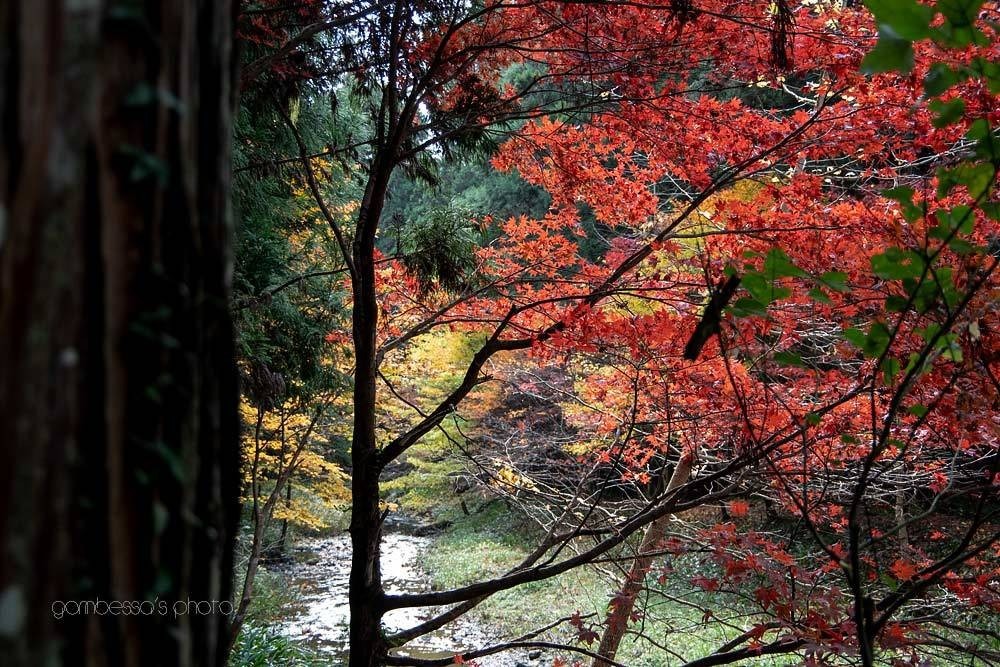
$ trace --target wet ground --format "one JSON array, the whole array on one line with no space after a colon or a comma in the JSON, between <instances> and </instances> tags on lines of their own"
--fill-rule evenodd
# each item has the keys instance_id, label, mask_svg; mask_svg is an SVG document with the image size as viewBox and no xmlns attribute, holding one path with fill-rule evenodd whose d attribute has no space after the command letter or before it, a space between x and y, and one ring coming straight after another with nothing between
<instances>
[{"instance_id":1,"label":"wet ground","mask_svg":"<svg viewBox=\"0 0 1000 667\"><path fill-rule=\"evenodd\" d=\"M280 568L286 576L288 585L297 589L295 597L300 601L289 609L281 630L288 636L304 640L336 659L346 658L348 631L348 610L347 597L350 557L349 535L345 535L301 541L296 549L294 562ZM420 557L432 544L431 538L392 532L383 538L381 563L384 583L388 593L410 593L430 590L429 575L420 568ZM462 617L434 633L408 643L400 652L426 658L449 657L461 652L494 644L499 639L498 634L476 623L473 617ZM390 633L411 627L431 617L433 609L414 608L394 610L385 617L386 631ZM477 663L483 667L513 667L539 664L538 660L529 660L526 654L510 653L478 659Z\"/></svg>"}]
</instances>

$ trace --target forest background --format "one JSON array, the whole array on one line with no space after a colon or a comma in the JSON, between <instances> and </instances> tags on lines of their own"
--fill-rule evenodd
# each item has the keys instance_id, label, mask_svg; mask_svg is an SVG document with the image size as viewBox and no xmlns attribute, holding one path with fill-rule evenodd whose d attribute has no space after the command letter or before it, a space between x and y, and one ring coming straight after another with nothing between
<instances>
[{"instance_id":1,"label":"forest background","mask_svg":"<svg viewBox=\"0 0 1000 667\"><path fill-rule=\"evenodd\" d=\"M90 664L300 664L323 659L277 631L283 580L272 570L303 535L350 530L350 665L445 665L538 648L554 663L718 665L750 661L879 664L998 662L1000 594L998 308L998 8L983 1L621 2L199 2L166 7L134 3L4 11L13 56L5 56L5 210L15 222L2 250L6 430L9 443L42 442L6 462L1 635L19 665L85 656ZM40 600L93 597L234 600L227 617L55 622L34 612ZM436 530L429 591L386 593L379 546L401 515ZM407 652L407 645L468 615L502 632L496 642L441 655ZM25 35L40 24L68 56L40 58ZM431 608L414 627L386 633L388 611Z\"/></svg>"}]
</instances>

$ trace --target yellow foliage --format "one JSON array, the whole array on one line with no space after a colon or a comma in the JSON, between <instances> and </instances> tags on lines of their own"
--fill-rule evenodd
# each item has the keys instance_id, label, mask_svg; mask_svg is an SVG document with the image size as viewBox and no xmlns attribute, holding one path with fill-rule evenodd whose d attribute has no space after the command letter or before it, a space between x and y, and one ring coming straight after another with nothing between
<instances>
[{"instance_id":1,"label":"yellow foliage","mask_svg":"<svg viewBox=\"0 0 1000 667\"><path fill-rule=\"evenodd\" d=\"M670 243L652 253L649 259L636 269L636 274L642 277L655 277L661 279L690 270L677 261L690 258L698 252L700 241L699 235L722 230L725 225L723 221L717 220L719 204L725 202L752 202L765 186L753 179L743 179L708 198L677 226ZM636 295L621 295L607 301L601 307L603 312L613 316L626 317L651 315L668 307L662 302ZM672 223L677 213L687 204L681 203L675 210L659 212L643 230L651 236Z\"/></svg>"},{"instance_id":2,"label":"yellow foliage","mask_svg":"<svg viewBox=\"0 0 1000 667\"><path fill-rule=\"evenodd\" d=\"M499 469L496 475L497 479L493 483L497 486L509 490L513 489L518 490L533 490L537 488L536 484L529 478L519 473L509 466L503 465Z\"/></svg>"},{"instance_id":3,"label":"yellow foliage","mask_svg":"<svg viewBox=\"0 0 1000 667\"><path fill-rule=\"evenodd\" d=\"M274 510L273 515L273 519L279 521L286 520L292 523L311 530L320 530L329 527L329 524L313 512L311 508L305 503L293 498L290 502L283 500Z\"/></svg>"},{"instance_id":4,"label":"yellow foliage","mask_svg":"<svg viewBox=\"0 0 1000 667\"><path fill-rule=\"evenodd\" d=\"M387 356L382 368L383 375L405 401L388 391L380 392L379 412L381 421L396 432L404 430L420 416L407 402L417 405L426 410L435 407L459 383L472 357L482 342L480 338L467 332L437 329L412 341L403 348L395 350ZM483 400L491 391L482 389L475 392L475 396L464 404L464 410L480 411L490 402Z\"/></svg>"},{"instance_id":5,"label":"yellow foliage","mask_svg":"<svg viewBox=\"0 0 1000 667\"><path fill-rule=\"evenodd\" d=\"M244 487L250 497L244 497L244 502L253 502L253 490L276 478L291 466L296 466L288 483L308 486L325 508L339 508L349 503L348 477L338 465L327 460L322 453L329 445L328 430L315 426L311 428L313 413L304 406L294 409L286 403L273 410L259 411L244 398L241 402L240 411L245 425L242 438ZM274 508L273 519L285 520L313 529L325 527L325 523L308 504L293 499L290 504L283 498Z\"/></svg>"},{"instance_id":6,"label":"yellow foliage","mask_svg":"<svg viewBox=\"0 0 1000 667\"><path fill-rule=\"evenodd\" d=\"M387 511L394 512L399 510L399 506L397 503L380 500L379 503L379 508L382 513Z\"/></svg>"}]
</instances>

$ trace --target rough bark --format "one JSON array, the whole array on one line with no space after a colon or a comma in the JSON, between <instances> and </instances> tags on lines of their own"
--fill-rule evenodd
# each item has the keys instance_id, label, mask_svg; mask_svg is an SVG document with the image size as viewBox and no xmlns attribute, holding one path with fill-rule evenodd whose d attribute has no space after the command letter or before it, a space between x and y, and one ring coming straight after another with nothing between
<instances>
[{"instance_id":1,"label":"rough bark","mask_svg":"<svg viewBox=\"0 0 1000 667\"><path fill-rule=\"evenodd\" d=\"M229 601L232 547L238 513L238 401L231 322L228 310L232 232L229 218L230 126L234 102L233 39L234 3L230 0L22 2L0 4L0 395L0 652L6 665L224 665L227 627L220 613L174 613L173 603ZM63 602L159 602L137 614L102 606L80 614Z\"/></svg>"},{"instance_id":2,"label":"rough bark","mask_svg":"<svg viewBox=\"0 0 1000 667\"><path fill-rule=\"evenodd\" d=\"M640 544L639 548L612 607L597 653L608 660L595 659L592 667L608 667L614 659L624 635L637 598L643 588L643 583L652 563L654 555L665 536L671 518L669 514L656 519L648 526ZM693 463L693 455L686 451L681 457L667 485L665 493L670 493L689 480Z\"/></svg>"}]
</instances>

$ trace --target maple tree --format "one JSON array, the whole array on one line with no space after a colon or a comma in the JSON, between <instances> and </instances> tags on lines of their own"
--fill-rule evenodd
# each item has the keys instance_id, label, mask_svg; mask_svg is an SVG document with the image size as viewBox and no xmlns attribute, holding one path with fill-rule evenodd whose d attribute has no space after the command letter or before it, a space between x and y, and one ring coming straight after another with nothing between
<instances>
[{"instance_id":1,"label":"maple tree","mask_svg":"<svg viewBox=\"0 0 1000 667\"><path fill-rule=\"evenodd\" d=\"M466 613L492 594L597 561L619 564L623 581L602 627L578 616L567 620L582 641L560 648L611 665L622 634L643 617L636 603L657 558L699 558L706 569L691 586L751 607L752 624L708 656L683 656L688 665L726 664L760 655L799 652L811 663L855 655L862 665L895 658L919 662L923 651L947 650L994 658L949 607L997 609L997 529L996 184L998 91L996 7L982 2L869 2L870 9L827 1L726 3L706 2L387 2L311 5L305 29L279 37L251 74L287 81L286 64L305 58L294 77L325 78L366 113L363 137L316 151L300 136L288 100L282 102L287 127L296 140L301 177L334 235L351 292L353 354L351 665L444 665L452 659L409 656L398 648ZM505 360L575 369L563 388L578 437L573 472L544 478L512 459L494 467L494 483L542 523L545 538L520 566L464 587L418 594L384 594L379 572L380 476L385 467L483 393L487 372L512 377ZM548 191L552 203L544 217L481 221L495 236L458 264L429 256L386 257L375 247L392 173L429 173L437 153L490 148L497 137L506 137L492 164ZM483 341L450 392L426 405L398 393L380 371L385 362L443 326ZM347 223L327 206L316 158L354 161L365 175L356 218ZM792 537L738 528L758 501L799 523ZM707 528L667 531L668 516L728 502L730 520ZM615 234L603 256L588 260L578 251L584 210ZM416 627L385 637L380 620L389 609L419 606L444 609ZM377 394L389 392L414 410L382 438ZM553 646L534 634L503 644L466 651L459 663L513 647ZM512 84L503 75L517 65L530 73ZM608 492L612 482L633 488L623 499ZM465 223L449 219L452 239Z\"/></svg>"}]
</instances>

